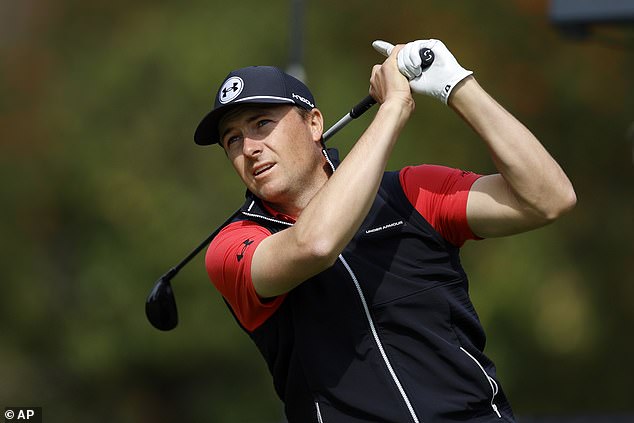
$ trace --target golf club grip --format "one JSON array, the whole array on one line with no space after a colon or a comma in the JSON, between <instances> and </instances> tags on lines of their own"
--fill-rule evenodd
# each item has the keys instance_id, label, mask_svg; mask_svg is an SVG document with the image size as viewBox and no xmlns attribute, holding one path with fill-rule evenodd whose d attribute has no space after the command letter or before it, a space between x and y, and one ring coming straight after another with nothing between
<instances>
[{"instance_id":1,"label":"golf club grip","mask_svg":"<svg viewBox=\"0 0 634 423\"><path fill-rule=\"evenodd\" d=\"M374 105L376 104L376 100L369 95L362 100L352 108L349 114L352 119L356 119L364 113Z\"/></svg>"},{"instance_id":2,"label":"golf club grip","mask_svg":"<svg viewBox=\"0 0 634 423\"><path fill-rule=\"evenodd\" d=\"M350 117L355 120L373 106L377 102L369 95L352 108L350 112ZM419 52L420 57L422 62L421 65L421 69L423 70L429 67L434 62L435 56L432 50L428 48L422 48Z\"/></svg>"},{"instance_id":3,"label":"golf club grip","mask_svg":"<svg viewBox=\"0 0 634 423\"><path fill-rule=\"evenodd\" d=\"M433 62L435 58L435 56L432 50L428 48L422 48L419 52L420 57L422 62L421 65L421 69L423 70L429 67Z\"/></svg>"}]
</instances>

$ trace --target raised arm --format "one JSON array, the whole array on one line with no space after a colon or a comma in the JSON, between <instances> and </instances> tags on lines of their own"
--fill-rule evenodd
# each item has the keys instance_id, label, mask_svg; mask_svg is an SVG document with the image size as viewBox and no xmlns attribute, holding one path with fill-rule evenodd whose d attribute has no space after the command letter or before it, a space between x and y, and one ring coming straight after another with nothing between
<instances>
[{"instance_id":1,"label":"raised arm","mask_svg":"<svg viewBox=\"0 0 634 423\"><path fill-rule=\"evenodd\" d=\"M482 177L474 183L469 194L467 206L467 220L472 231L481 237L495 237L509 235L530 230L549 223L574 206L576 202L576 197L571 183L561 168L531 132L484 91L472 76L472 72L464 69L441 41L432 39L409 42L398 54L398 65L402 72L412 76L410 84L413 91L433 97L448 105L460 115L484 141L499 173ZM431 48L436 58L431 67L423 71L419 68L420 60L417 53L422 48Z\"/></svg>"},{"instance_id":2,"label":"raised arm","mask_svg":"<svg viewBox=\"0 0 634 423\"><path fill-rule=\"evenodd\" d=\"M375 66L372 73L370 93L380 105L374 119L334 173L304 208L293 227L270 236L261 242L254 253L251 272L254 287L261 297L270 297L285 293L307 279L331 266L356 232L367 214L376 195L387 161L401 131L414 108L414 104L407 79L400 74L396 65L396 50L381 66Z\"/></svg>"},{"instance_id":3,"label":"raised arm","mask_svg":"<svg viewBox=\"0 0 634 423\"><path fill-rule=\"evenodd\" d=\"M482 177L474 183L468 197L467 210L467 219L473 232L482 237L498 237L526 231L545 225L573 207L576 202L576 196L571 183L559 165L530 131L483 90L473 77L468 77L455 88L447 103L470 125L486 144L499 173Z\"/></svg>"}]
</instances>

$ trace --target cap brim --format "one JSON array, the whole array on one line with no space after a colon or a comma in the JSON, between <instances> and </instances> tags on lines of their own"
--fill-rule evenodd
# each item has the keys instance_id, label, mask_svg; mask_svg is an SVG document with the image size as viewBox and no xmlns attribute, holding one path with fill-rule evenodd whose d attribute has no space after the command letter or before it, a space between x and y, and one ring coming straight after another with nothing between
<instances>
[{"instance_id":1,"label":"cap brim","mask_svg":"<svg viewBox=\"0 0 634 423\"><path fill-rule=\"evenodd\" d=\"M224 108L211 111L201 120L196 129L194 135L194 140L197 145L209 145L217 143L219 139L218 128L218 122L223 114L227 111Z\"/></svg>"},{"instance_id":2,"label":"cap brim","mask_svg":"<svg viewBox=\"0 0 634 423\"><path fill-rule=\"evenodd\" d=\"M223 116L232 109L238 106L246 104L282 104L295 105L296 103L289 99L277 99L273 98L265 99L260 98L249 101L251 100L246 99L242 101L239 100L215 109L210 112L201 120L196 129L194 135L194 140L197 145L209 145L219 143L220 138L218 125Z\"/></svg>"}]
</instances>

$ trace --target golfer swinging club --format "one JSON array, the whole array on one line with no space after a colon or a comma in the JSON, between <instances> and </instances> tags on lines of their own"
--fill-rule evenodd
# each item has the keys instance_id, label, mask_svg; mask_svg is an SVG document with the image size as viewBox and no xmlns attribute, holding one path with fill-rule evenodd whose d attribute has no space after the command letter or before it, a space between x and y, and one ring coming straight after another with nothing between
<instances>
[{"instance_id":1,"label":"golfer swinging club","mask_svg":"<svg viewBox=\"0 0 634 423\"><path fill-rule=\"evenodd\" d=\"M514 416L491 361L484 355L485 335L468 294L468 281L459 259L459 249L466 240L504 236L524 232L547 224L575 206L576 198L569 179L535 136L484 91L469 71L464 69L440 40L420 40L394 47L386 42L378 43L390 56L372 69L369 92L379 105L375 118L341 163L334 150L326 149L322 142L323 118L309 89L301 82L273 67L249 67L230 72L218 91L214 109L203 118L195 133L196 144L219 144L247 188L247 198L238 215L212 240L206 255L206 266L210 279L227 302L241 327L250 335L266 361L289 423L514 422ZM481 137L499 173L486 176L435 165L409 166L394 172L385 172L386 162L415 106L412 91L437 98L457 113ZM419 50L430 48L436 57L432 65L422 71Z\"/></svg>"}]
</instances>

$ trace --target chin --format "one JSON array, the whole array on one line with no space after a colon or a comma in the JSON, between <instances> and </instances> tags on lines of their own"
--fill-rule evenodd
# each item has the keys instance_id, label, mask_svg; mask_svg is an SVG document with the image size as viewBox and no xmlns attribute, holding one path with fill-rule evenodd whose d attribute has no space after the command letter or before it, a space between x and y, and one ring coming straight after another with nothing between
<instances>
[{"instance_id":1,"label":"chin","mask_svg":"<svg viewBox=\"0 0 634 423\"><path fill-rule=\"evenodd\" d=\"M268 188L263 189L259 190L256 196L261 199L269 203L274 204L282 204L288 199L287 190L276 188L278 189Z\"/></svg>"},{"instance_id":2,"label":"chin","mask_svg":"<svg viewBox=\"0 0 634 423\"><path fill-rule=\"evenodd\" d=\"M281 190L277 187L273 187L268 184L266 185L252 188L251 191L253 193L259 198L265 201L270 202L275 202L282 196L283 190Z\"/></svg>"}]
</instances>

